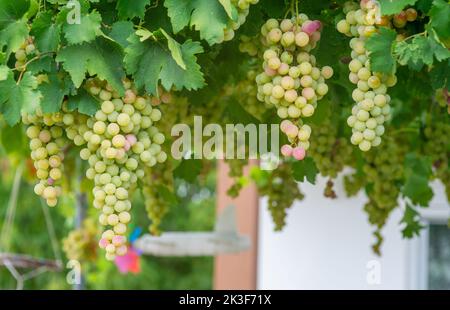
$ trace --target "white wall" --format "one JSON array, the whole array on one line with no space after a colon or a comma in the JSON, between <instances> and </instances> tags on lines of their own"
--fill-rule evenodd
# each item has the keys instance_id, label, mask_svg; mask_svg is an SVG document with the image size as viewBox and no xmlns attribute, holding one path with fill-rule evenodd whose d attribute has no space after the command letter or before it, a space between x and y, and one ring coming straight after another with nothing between
<instances>
[{"instance_id":1,"label":"white wall","mask_svg":"<svg viewBox=\"0 0 450 310\"><path fill-rule=\"evenodd\" d=\"M370 246L374 241L372 234L373 228L368 223L367 217L363 210L363 206L366 199L362 193L357 197L350 199L346 197L341 182L336 182L335 188L339 198L335 200L327 199L322 195L326 180L320 178L315 186L308 184L301 184L302 191L306 194L306 199L292 206L288 214L286 228L281 232L274 232L272 220L267 209L267 202L263 199L260 204L258 272L258 289L397 289L420 288L417 271L421 261L408 259L417 249L418 241L410 241L402 240L399 223L401 218L401 211L392 213L389 221L383 232L385 238L381 258L373 254ZM366 278L371 269L367 268L368 262L374 260L379 262L381 284L368 284ZM442 190L438 190L437 199L442 201Z\"/></svg>"}]
</instances>

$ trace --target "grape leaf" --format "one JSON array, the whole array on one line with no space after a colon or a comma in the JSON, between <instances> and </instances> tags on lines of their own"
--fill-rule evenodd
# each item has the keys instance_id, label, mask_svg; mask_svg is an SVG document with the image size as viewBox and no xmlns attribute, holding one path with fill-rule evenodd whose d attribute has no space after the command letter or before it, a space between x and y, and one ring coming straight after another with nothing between
<instances>
[{"instance_id":1,"label":"grape leaf","mask_svg":"<svg viewBox=\"0 0 450 310\"><path fill-rule=\"evenodd\" d=\"M21 117L21 112L26 112L33 113L40 103L41 95L37 88L37 79L29 72L24 73L23 77L20 82L16 83L12 70L10 71L6 79L0 82L0 107L5 117L6 122L11 126L17 124Z\"/></svg>"},{"instance_id":2,"label":"grape leaf","mask_svg":"<svg viewBox=\"0 0 450 310\"><path fill-rule=\"evenodd\" d=\"M314 184L315 184L316 180L316 177L319 172L314 161L311 157L306 157L304 160L300 161L296 161L292 164L293 174L294 179L298 182L305 182L305 178L309 183Z\"/></svg>"},{"instance_id":3,"label":"grape leaf","mask_svg":"<svg viewBox=\"0 0 450 310\"><path fill-rule=\"evenodd\" d=\"M168 14L170 18L174 32L177 33L187 26L193 26L196 30L200 32L200 38L206 40L211 45L222 42L224 39L224 29L226 28L228 20L227 14L223 6L219 2L218 0L195 0L189 1L167 0L163 3L168 10Z\"/></svg>"},{"instance_id":4,"label":"grape leaf","mask_svg":"<svg viewBox=\"0 0 450 310\"><path fill-rule=\"evenodd\" d=\"M434 0L433 5L429 13L431 20L430 22L432 26L441 39L446 40L450 39L450 5L447 1L441 0Z\"/></svg>"},{"instance_id":5,"label":"grape leaf","mask_svg":"<svg viewBox=\"0 0 450 310\"><path fill-rule=\"evenodd\" d=\"M429 71L430 76L430 80L431 84L434 89L439 89L445 87L450 90L450 60L449 60L445 62L440 62L435 64L430 72Z\"/></svg>"},{"instance_id":6,"label":"grape leaf","mask_svg":"<svg viewBox=\"0 0 450 310\"><path fill-rule=\"evenodd\" d=\"M380 72L390 74L394 72L396 68L395 67L396 62L392 54L393 44L396 38L396 32L384 27L380 29L380 32L373 35L367 40L366 47L370 53L369 56L372 70L376 72Z\"/></svg>"},{"instance_id":7,"label":"grape leaf","mask_svg":"<svg viewBox=\"0 0 450 310\"><path fill-rule=\"evenodd\" d=\"M122 46L124 48L126 48L129 44L128 40L127 40L134 32L134 26L132 22L128 21L118 21L112 25L112 29L110 33L109 32L109 36Z\"/></svg>"},{"instance_id":8,"label":"grape leaf","mask_svg":"<svg viewBox=\"0 0 450 310\"><path fill-rule=\"evenodd\" d=\"M167 40L168 44L168 47L171 53L172 57L175 61L182 69L186 70L186 66L183 60L180 44L171 37L164 29L160 29L161 33L164 35Z\"/></svg>"},{"instance_id":9,"label":"grape leaf","mask_svg":"<svg viewBox=\"0 0 450 310\"><path fill-rule=\"evenodd\" d=\"M402 233L404 238L414 238L412 237L417 236L421 233L420 232L424 227L420 222L420 216L418 212L411 206L408 204L406 204L403 217L400 222L401 224L405 224L404 228L402 229Z\"/></svg>"},{"instance_id":10,"label":"grape leaf","mask_svg":"<svg viewBox=\"0 0 450 310\"><path fill-rule=\"evenodd\" d=\"M416 5L417 9L425 13L428 13L432 5L433 0L418 0Z\"/></svg>"},{"instance_id":11,"label":"grape leaf","mask_svg":"<svg viewBox=\"0 0 450 310\"><path fill-rule=\"evenodd\" d=\"M97 36L101 34L101 24L102 18L99 12L93 11L88 14L83 14L81 17L81 21L79 24L75 23L73 24L65 23L64 29L65 37L69 44L80 44L80 43L93 41Z\"/></svg>"},{"instance_id":12,"label":"grape leaf","mask_svg":"<svg viewBox=\"0 0 450 310\"><path fill-rule=\"evenodd\" d=\"M380 7L382 16L383 15L390 15L400 13L406 6L415 4L417 0L379 0Z\"/></svg>"},{"instance_id":13,"label":"grape leaf","mask_svg":"<svg viewBox=\"0 0 450 310\"><path fill-rule=\"evenodd\" d=\"M189 183L194 183L200 173L202 169L202 161L198 159L183 159L178 166L174 169L173 174L174 178L178 178L184 180Z\"/></svg>"},{"instance_id":14,"label":"grape leaf","mask_svg":"<svg viewBox=\"0 0 450 310\"><path fill-rule=\"evenodd\" d=\"M21 46L28 36L29 33L26 22L25 20L20 20L11 23L5 28L0 32L0 50L2 50L6 47L6 59L8 59L11 52L16 52Z\"/></svg>"},{"instance_id":15,"label":"grape leaf","mask_svg":"<svg viewBox=\"0 0 450 310\"><path fill-rule=\"evenodd\" d=\"M219 2L223 7L227 14L230 19L235 20L237 19L238 14L236 9L232 4L230 0L218 0Z\"/></svg>"},{"instance_id":16,"label":"grape leaf","mask_svg":"<svg viewBox=\"0 0 450 310\"><path fill-rule=\"evenodd\" d=\"M58 112L62 106L63 100L65 95L69 94L69 88L65 86L65 81L59 78L56 73L48 74L48 82L44 82L40 84L38 88L42 95L42 111L45 113L51 113Z\"/></svg>"},{"instance_id":17,"label":"grape leaf","mask_svg":"<svg viewBox=\"0 0 450 310\"><path fill-rule=\"evenodd\" d=\"M69 111L73 111L77 109L80 113L92 116L97 112L99 108L99 104L97 100L83 89L79 89L77 95L70 98L68 102L67 107Z\"/></svg>"},{"instance_id":18,"label":"grape leaf","mask_svg":"<svg viewBox=\"0 0 450 310\"><path fill-rule=\"evenodd\" d=\"M450 52L446 49L431 36L417 36L409 43L405 41L398 42L395 46L394 53L398 59L399 63L402 65L408 65L411 69L416 70L420 70L424 64L430 66L434 63L434 56L438 61L442 61L450 57Z\"/></svg>"},{"instance_id":19,"label":"grape leaf","mask_svg":"<svg viewBox=\"0 0 450 310\"><path fill-rule=\"evenodd\" d=\"M49 12L45 12L39 14L34 20L32 26L31 35L35 37L34 41L37 48L41 53L44 53L52 51L56 51L59 43L60 39L61 26L57 24L52 22L52 14Z\"/></svg>"},{"instance_id":20,"label":"grape leaf","mask_svg":"<svg viewBox=\"0 0 450 310\"><path fill-rule=\"evenodd\" d=\"M137 36L130 37L131 44L125 49L125 64L128 72L134 76L136 86L139 88L145 87L146 91L157 96L157 87L159 80L166 91L174 87L179 90L185 88L189 90L198 89L204 86L205 81L200 67L197 63L197 58L195 55L203 52L203 48L201 47L200 43L189 40L183 43L180 47L182 58L186 66L186 69L181 68L173 58L169 49L157 42L149 40L141 42Z\"/></svg>"},{"instance_id":21,"label":"grape leaf","mask_svg":"<svg viewBox=\"0 0 450 310\"><path fill-rule=\"evenodd\" d=\"M122 81L125 75L123 68L123 51L119 44L105 38L101 37L92 42L68 46L62 49L56 57L56 61L63 63L63 68L69 73L76 88L80 87L85 78L86 73L92 76L96 75L101 79L108 81L113 87L116 90L123 94L124 92Z\"/></svg>"},{"instance_id":22,"label":"grape leaf","mask_svg":"<svg viewBox=\"0 0 450 310\"><path fill-rule=\"evenodd\" d=\"M133 18L135 17L144 18L146 6L150 4L152 0L118 0L117 3L116 8L118 11L119 18L124 19Z\"/></svg>"},{"instance_id":23,"label":"grape leaf","mask_svg":"<svg viewBox=\"0 0 450 310\"><path fill-rule=\"evenodd\" d=\"M402 191L403 195L411 200L412 203L416 205L427 206L429 202L433 196L433 192L429 184L429 178L432 174L431 165L431 161L427 158L421 157L414 153L411 153L406 155L405 162L405 182Z\"/></svg>"},{"instance_id":24,"label":"grape leaf","mask_svg":"<svg viewBox=\"0 0 450 310\"><path fill-rule=\"evenodd\" d=\"M12 1L8 0L0 0L0 29L4 28L10 24L22 18L27 12L30 6L30 0L16 0Z\"/></svg>"}]
</instances>

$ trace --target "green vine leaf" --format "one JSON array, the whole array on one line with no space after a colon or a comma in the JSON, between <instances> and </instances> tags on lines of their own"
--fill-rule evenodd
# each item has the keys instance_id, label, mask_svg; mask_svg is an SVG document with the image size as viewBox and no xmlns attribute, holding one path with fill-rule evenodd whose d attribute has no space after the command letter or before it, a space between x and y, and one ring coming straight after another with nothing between
<instances>
[{"instance_id":1,"label":"green vine leaf","mask_svg":"<svg viewBox=\"0 0 450 310\"><path fill-rule=\"evenodd\" d=\"M123 69L123 51L119 44L105 38L97 38L94 42L86 43L79 45L74 45L63 48L57 56L56 61L63 63L63 68L69 73L76 88L80 87L85 78L87 73L91 76L97 75L101 79L108 81L116 90L123 94L124 90L122 80L125 76Z\"/></svg>"},{"instance_id":2,"label":"green vine leaf","mask_svg":"<svg viewBox=\"0 0 450 310\"><path fill-rule=\"evenodd\" d=\"M400 13L406 6L410 5L414 5L417 1L418 0L379 0L381 12L382 15L390 15Z\"/></svg>"},{"instance_id":3,"label":"green vine leaf","mask_svg":"<svg viewBox=\"0 0 450 310\"><path fill-rule=\"evenodd\" d=\"M409 239L419 235L421 230L425 227L420 223L420 216L418 212L411 206L407 203L406 205L403 217L400 222L401 224L405 224L404 228L402 230L403 237Z\"/></svg>"},{"instance_id":4,"label":"green vine leaf","mask_svg":"<svg viewBox=\"0 0 450 310\"><path fill-rule=\"evenodd\" d=\"M58 112L61 108L63 102L64 96L69 94L70 89L66 85L65 81L59 78L56 73L48 74L48 82L43 82L38 88L42 95L42 111L45 113L51 113Z\"/></svg>"},{"instance_id":5,"label":"green vine leaf","mask_svg":"<svg viewBox=\"0 0 450 310\"><path fill-rule=\"evenodd\" d=\"M373 71L391 74L395 71L396 67L395 66L396 62L392 54L393 47L396 37L396 32L393 30L384 27L380 29L380 32L373 35L367 40L366 47L370 51L369 58L370 56L371 67Z\"/></svg>"},{"instance_id":6,"label":"green vine leaf","mask_svg":"<svg viewBox=\"0 0 450 310\"><path fill-rule=\"evenodd\" d=\"M90 12L92 13L82 15L80 24L72 24L66 23L63 29L65 34L65 37L69 44L80 44L80 43L93 41L96 37L102 34L101 29L101 25L102 19L101 14L95 11Z\"/></svg>"},{"instance_id":7,"label":"green vine leaf","mask_svg":"<svg viewBox=\"0 0 450 310\"><path fill-rule=\"evenodd\" d=\"M409 198L413 204L423 206L428 206L429 202L433 196L433 192L429 184L429 179L432 173L431 166L431 161L427 158L421 157L414 153L409 153L411 154L407 154L405 161L405 182L403 187L402 192L404 196Z\"/></svg>"},{"instance_id":8,"label":"green vine leaf","mask_svg":"<svg viewBox=\"0 0 450 310\"><path fill-rule=\"evenodd\" d=\"M316 165L314 161L311 157L306 157L304 160L300 161L296 161L292 164L293 174L294 179L298 182L304 182L306 178L306 180L310 183L314 185L316 181L316 177L319 172Z\"/></svg>"},{"instance_id":9,"label":"green vine leaf","mask_svg":"<svg viewBox=\"0 0 450 310\"><path fill-rule=\"evenodd\" d=\"M0 82L0 108L4 115L7 123L11 126L13 126L18 123L21 117L21 113L24 112L33 113L40 104L41 98L41 94L37 89L38 84L36 79L32 74L27 72L23 74L21 81L16 83L12 71L10 71L6 79L1 81Z\"/></svg>"},{"instance_id":10,"label":"green vine leaf","mask_svg":"<svg viewBox=\"0 0 450 310\"><path fill-rule=\"evenodd\" d=\"M52 14L49 12L45 12L39 14L34 20L32 26L31 33L35 38L34 42L40 52L43 53L49 52L57 50L60 40L61 26L57 24L52 22Z\"/></svg>"},{"instance_id":11,"label":"green vine leaf","mask_svg":"<svg viewBox=\"0 0 450 310\"><path fill-rule=\"evenodd\" d=\"M227 14L224 8L218 0L197 0L187 1L167 0L163 3L168 10L168 14L170 18L174 32L177 33L187 26L193 26L196 30L200 32L200 38L206 40L211 45L222 42L224 39L224 30L227 26L228 18Z\"/></svg>"},{"instance_id":12,"label":"green vine leaf","mask_svg":"<svg viewBox=\"0 0 450 310\"><path fill-rule=\"evenodd\" d=\"M146 91L157 96L157 86L160 81L165 90L170 90L173 86L178 90L184 89L195 90L204 86L205 82L201 68L198 64L196 54L202 53L203 49L199 42L194 42L190 40L183 43L180 47L181 55L187 69L180 67L173 57L171 52L164 46L157 42L148 40L141 43L137 35L129 39L131 43L125 51L125 64L128 72L134 76L135 82L138 88L144 87Z\"/></svg>"},{"instance_id":13,"label":"green vine leaf","mask_svg":"<svg viewBox=\"0 0 450 310\"><path fill-rule=\"evenodd\" d=\"M115 23L112 26L111 32L109 33L109 37L111 38L121 45L124 49L129 45L129 41L127 40L134 32L134 26L132 22L128 21L119 21Z\"/></svg>"},{"instance_id":14,"label":"green vine leaf","mask_svg":"<svg viewBox=\"0 0 450 310\"><path fill-rule=\"evenodd\" d=\"M442 40L450 40L450 5L447 1L441 0L434 0L433 5L429 13L431 19L430 23L433 28Z\"/></svg>"},{"instance_id":15,"label":"green vine leaf","mask_svg":"<svg viewBox=\"0 0 450 310\"><path fill-rule=\"evenodd\" d=\"M194 183L200 173L202 169L202 161L197 159L183 159L173 172L173 174L174 178L178 178L184 180L189 183Z\"/></svg>"},{"instance_id":16,"label":"green vine leaf","mask_svg":"<svg viewBox=\"0 0 450 310\"><path fill-rule=\"evenodd\" d=\"M71 111L78 110L80 113L92 116L97 112L99 108L99 104L97 100L87 92L83 89L80 89L77 95L70 98L70 99L67 106L68 110Z\"/></svg>"},{"instance_id":17,"label":"green vine leaf","mask_svg":"<svg viewBox=\"0 0 450 310\"><path fill-rule=\"evenodd\" d=\"M147 5L150 5L151 1L152 0L118 0L117 3L116 7L118 11L119 18L122 19L130 19L136 17L140 17L138 18L143 19L145 15L145 10Z\"/></svg>"},{"instance_id":18,"label":"green vine leaf","mask_svg":"<svg viewBox=\"0 0 450 310\"><path fill-rule=\"evenodd\" d=\"M186 70L186 65L184 62L181 49L180 44L171 37L164 29L160 29L161 33L164 35L167 40L168 43L168 47L171 53L172 57L175 61L182 69Z\"/></svg>"},{"instance_id":19,"label":"green vine leaf","mask_svg":"<svg viewBox=\"0 0 450 310\"><path fill-rule=\"evenodd\" d=\"M0 3L0 30L6 27L12 23L22 18L27 12L30 6L30 0L17 0L13 1L3 0Z\"/></svg>"},{"instance_id":20,"label":"green vine leaf","mask_svg":"<svg viewBox=\"0 0 450 310\"><path fill-rule=\"evenodd\" d=\"M3 50L6 45L6 52L5 50L6 55L5 59L8 59L10 54L17 51L21 46L28 36L29 34L28 28L25 20L20 20L11 23L5 28L0 32L0 50Z\"/></svg>"}]
</instances>

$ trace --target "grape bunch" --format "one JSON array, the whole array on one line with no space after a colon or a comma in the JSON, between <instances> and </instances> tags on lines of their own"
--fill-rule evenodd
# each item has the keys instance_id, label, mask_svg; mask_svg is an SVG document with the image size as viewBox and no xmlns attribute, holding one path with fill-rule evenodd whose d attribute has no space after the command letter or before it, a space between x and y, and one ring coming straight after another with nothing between
<instances>
[{"instance_id":1,"label":"grape bunch","mask_svg":"<svg viewBox=\"0 0 450 310\"><path fill-rule=\"evenodd\" d=\"M291 171L292 167L289 163L284 162L279 165L278 168L270 172L262 170L255 166L250 172L250 177L254 180L259 192L260 196L267 196L268 200L268 207L275 225L275 230L278 231L282 230L286 223L287 210L292 206L295 201L304 199L304 194L301 192L297 182L292 177Z\"/></svg>"},{"instance_id":2,"label":"grape bunch","mask_svg":"<svg viewBox=\"0 0 450 310\"><path fill-rule=\"evenodd\" d=\"M406 143L401 138L397 139L388 139L382 149L376 149L372 152L365 153L365 163L363 167L368 189L366 193L369 199L364 208L365 212L369 215L369 222L377 227L377 232L376 236L378 240L373 247L375 253L380 253L381 237L380 230L385 224L390 214L398 205L398 198L400 194L399 183L404 176L404 171L403 167L406 151L405 147Z\"/></svg>"},{"instance_id":3,"label":"grape bunch","mask_svg":"<svg viewBox=\"0 0 450 310\"><path fill-rule=\"evenodd\" d=\"M37 52L36 48L34 44L34 37L29 36L21 45L20 48L14 53L16 61L15 64L15 68L19 71L25 71L26 69L26 64L29 56L33 56L37 54Z\"/></svg>"},{"instance_id":4,"label":"grape bunch","mask_svg":"<svg viewBox=\"0 0 450 310\"><path fill-rule=\"evenodd\" d=\"M351 166L353 163L352 148L346 139L338 136L338 129L331 121L323 124L313 126L312 142L309 155L310 154L322 176L329 177L324 193L326 197L333 198L337 197L333 189L334 185L332 179L336 178L339 172L343 170L345 166Z\"/></svg>"},{"instance_id":5,"label":"grape bunch","mask_svg":"<svg viewBox=\"0 0 450 310\"><path fill-rule=\"evenodd\" d=\"M224 41L231 41L235 35L235 31L241 27L245 22L249 12L250 5L256 5L260 0L231 0L231 3L237 12L237 20L230 20L227 26L224 30Z\"/></svg>"},{"instance_id":6,"label":"grape bunch","mask_svg":"<svg viewBox=\"0 0 450 310\"><path fill-rule=\"evenodd\" d=\"M148 216L151 221L151 224L149 230L152 235L160 235L160 226L162 219L167 213L169 211L170 205L165 196L165 193L161 190L162 186L169 189L173 189L173 177L171 164L168 160L165 164L145 169L146 173L143 182L142 192L145 202L145 206Z\"/></svg>"},{"instance_id":7,"label":"grape bunch","mask_svg":"<svg viewBox=\"0 0 450 310\"><path fill-rule=\"evenodd\" d=\"M87 119L85 124L77 127L77 132L71 132L73 128L69 128L70 136L76 145L84 145L79 154L81 158L88 161L89 167L86 172L86 177L94 181L94 207L102 211L99 220L100 224L108 228L103 234L99 243L100 247L106 250L106 258L111 261L118 255L123 255L127 253L126 239L127 225L131 219L130 211L131 207L130 195L138 180L145 176L144 167L152 167L167 160L167 154L162 150L161 145L165 139L164 135L153 125L161 119L161 112L152 106L150 98L138 96L133 84L128 80L124 80L125 92L123 97L108 84L93 78L86 82L87 90L101 101L101 107L94 116Z\"/></svg>"},{"instance_id":8,"label":"grape bunch","mask_svg":"<svg viewBox=\"0 0 450 310\"><path fill-rule=\"evenodd\" d=\"M239 51L243 53L247 53L249 55L253 57L257 56L261 46L260 37L261 36L257 36L251 37L245 35L241 35L239 39L240 40L239 47Z\"/></svg>"},{"instance_id":9,"label":"grape bunch","mask_svg":"<svg viewBox=\"0 0 450 310\"><path fill-rule=\"evenodd\" d=\"M96 237L99 232L95 221L90 218L86 218L82 223L81 227L77 229L71 231L68 235L63 241L63 249L68 259L80 261L94 261L97 257L97 244Z\"/></svg>"},{"instance_id":10,"label":"grape bunch","mask_svg":"<svg viewBox=\"0 0 450 310\"><path fill-rule=\"evenodd\" d=\"M447 89L438 89L436 92L436 97L435 95L436 100L440 106L448 108L447 109L447 113L450 114L450 95Z\"/></svg>"},{"instance_id":11,"label":"grape bunch","mask_svg":"<svg viewBox=\"0 0 450 310\"><path fill-rule=\"evenodd\" d=\"M448 134L450 131L450 123L449 123L446 115L440 116L428 121L424 130L424 134L427 140L424 147L425 154L430 157L433 163L434 171L436 177L441 180L445 187L447 195L450 201L450 165L449 167L450 159L450 143L448 138Z\"/></svg>"},{"instance_id":12,"label":"grape bunch","mask_svg":"<svg viewBox=\"0 0 450 310\"><path fill-rule=\"evenodd\" d=\"M352 49L351 57L352 59L349 64L349 80L358 87L352 92L352 97L356 104L352 109L352 115L348 117L347 122L352 129L351 142L365 152L381 144L381 137L385 131L384 123L391 118L390 96L387 93L387 88L395 85L397 81L396 76L383 74L371 71L371 65L365 45L368 38L372 35L377 32L376 21L379 14L379 9L375 1L369 0L361 1L360 9L355 10L351 9L346 13L346 18L337 23L337 30L342 33L353 38L349 41Z\"/></svg>"},{"instance_id":13,"label":"grape bunch","mask_svg":"<svg viewBox=\"0 0 450 310\"><path fill-rule=\"evenodd\" d=\"M309 139L312 128L303 122L303 118L311 117L314 113L318 103L328 92L328 87L324 80L332 78L333 72L332 67L326 66L321 69L316 66L316 57L309 53L317 44L320 38L321 21L312 21L303 13L290 19L285 19L279 22L275 19L270 19L262 26L261 31L266 49L263 55L263 72L257 75L256 80L258 87L257 100L276 107L278 116L284 120L281 125L281 129L287 136L290 144L284 145L281 151L284 156L302 160L305 156L309 146Z\"/></svg>"},{"instance_id":14,"label":"grape bunch","mask_svg":"<svg viewBox=\"0 0 450 310\"><path fill-rule=\"evenodd\" d=\"M52 207L57 206L58 198L61 194L61 184L63 173L64 150L68 146L70 141L65 134L66 133L64 129L66 125L65 121L69 118L74 119L74 115L67 111L65 104L62 112L48 114L44 114L39 107L33 115L26 113L22 114L22 120L24 124L28 126L26 133L30 141L29 146L31 151L31 155L36 171L36 176L39 180L34 189L35 193L45 199L48 206ZM81 115L78 119L83 119Z\"/></svg>"}]
</instances>

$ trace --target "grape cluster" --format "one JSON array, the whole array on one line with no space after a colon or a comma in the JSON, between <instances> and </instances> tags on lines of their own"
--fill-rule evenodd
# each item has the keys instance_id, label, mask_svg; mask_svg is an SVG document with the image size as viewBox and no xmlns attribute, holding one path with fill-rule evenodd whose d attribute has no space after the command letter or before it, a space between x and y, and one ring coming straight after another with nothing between
<instances>
[{"instance_id":1,"label":"grape cluster","mask_svg":"<svg viewBox=\"0 0 450 310\"><path fill-rule=\"evenodd\" d=\"M450 114L450 95L447 89L440 89L436 91L436 97L435 95L436 100L440 106L448 108L447 109L447 113Z\"/></svg>"},{"instance_id":2,"label":"grape cluster","mask_svg":"<svg viewBox=\"0 0 450 310\"><path fill-rule=\"evenodd\" d=\"M449 164L450 152L450 143L448 138L448 134L450 131L450 123L449 123L446 115L436 117L428 122L424 130L424 133L427 140L424 147L425 153L427 155L432 159L436 177L441 180L445 187L448 199L450 200L450 168Z\"/></svg>"},{"instance_id":3,"label":"grape cluster","mask_svg":"<svg viewBox=\"0 0 450 310\"><path fill-rule=\"evenodd\" d=\"M388 139L382 149L375 149L371 152L365 153L365 163L363 167L363 171L365 175L368 190L366 191L369 201L365 204L364 209L369 216L369 222L377 227L378 233L385 224L388 217L392 210L396 208L398 204L397 201L400 193L399 182L403 179L404 175L403 165L406 151L405 148L406 143L400 139ZM374 246L374 251L379 254L379 248L381 244L380 235L378 235L378 241Z\"/></svg>"},{"instance_id":4,"label":"grape cluster","mask_svg":"<svg viewBox=\"0 0 450 310\"><path fill-rule=\"evenodd\" d=\"M296 200L304 200L304 195L300 190L299 186L292 177L291 169L292 169L290 164L285 162L278 166L278 168L270 172L260 170L259 168L252 169L249 176L255 181L260 195L268 197L268 207L275 225L275 230L278 231L282 230L286 223L287 210L291 207Z\"/></svg>"},{"instance_id":5,"label":"grape cluster","mask_svg":"<svg viewBox=\"0 0 450 310\"><path fill-rule=\"evenodd\" d=\"M33 56L37 53L36 48L34 44L34 37L29 36L23 43L22 43L20 47L15 53L15 57L16 61L15 64L15 68L19 71L25 71L26 67L26 63L29 56Z\"/></svg>"},{"instance_id":6,"label":"grape cluster","mask_svg":"<svg viewBox=\"0 0 450 310\"><path fill-rule=\"evenodd\" d=\"M94 261L97 257L97 246L96 237L99 232L98 228L94 220L87 218L82 223L81 227L77 229L71 231L68 235L63 241L63 249L68 259L80 261Z\"/></svg>"},{"instance_id":7,"label":"grape cluster","mask_svg":"<svg viewBox=\"0 0 450 310\"><path fill-rule=\"evenodd\" d=\"M145 201L145 206L148 217L151 221L151 225L149 226L149 230L152 235L160 235L160 226L162 219L167 213L169 211L170 205L161 189L161 185L167 188L173 188L173 177L171 163L167 161L165 164L156 166L151 168L146 168L146 175L143 181L142 193Z\"/></svg>"},{"instance_id":8,"label":"grape cluster","mask_svg":"<svg viewBox=\"0 0 450 310\"><path fill-rule=\"evenodd\" d=\"M241 27L245 22L249 12L250 5L256 5L260 0L231 0L231 3L237 12L237 20L230 20L227 26L224 30L224 41L231 41L235 35L235 31Z\"/></svg>"},{"instance_id":9,"label":"grape cluster","mask_svg":"<svg viewBox=\"0 0 450 310\"><path fill-rule=\"evenodd\" d=\"M24 124L28 126L26 133L30 141L29 145L31 152L31 159L33 160L36 171L36 176L40 181L34 186L34 192L46 200L47 205L53 207L57 205L58 199L62 192L61 183L63 172L64 151L70 142L65 133L66 120L69 118L74 119L74 114L68 112L64 104L62 112L48 114L44 114L39 107L33 115L26 113L22 114L22 120ZM80 115L78 119L84 118Z\"/></svg>"},{"instance_id":10,"label":"grape cluster","mask_svg":"<svg viewBox=\"0 0 450 310\"><path fill-rule=\"evenodd\" d=\"M351 9L346 13L346 18L337 23L337 30L342 33L348 36L353 37L350 41L350 47L352 48L349 79L353 84L357 85L352 94L352 98L356 103L352 110L352 114L347 120L348 125L352 128L351 143L357 145L363 151L368 151L373 147L378 146L381 142L381 137L385 131L384 123L391 118L390 96L387 93L387 88L395 85L397 80L395 75L387 75L371 71L371 66L367 51L365 47L366 40L372 35L377 32L376 22L379 12L379 8L374 1L370 0L366 1L361 1L360 9L355 10Z\"/></svg>"},{"instance_id":11,"label":"grape cluster","mask_svg":"<svg viewBox=\"0 0 450 310\"><path fill-rule=\"evenodd\" d=\"M351 145L347 141L346 139L338 136L338 128L330 121L323 124L313 126L312 142L309 155L313 158L316 165L322 176L330 178L324 192L325 196L331 198L337 198L333 188L334 185L332 179L336 178L339 172L343 170L345 166L349 166L353 164L352 149Z\"/></svg>"},{"instance_id":12,"label":"grape cluster","mask_svg":"<svg viewBox=\"0 0 450 310\"><path fill-rule=\"evenodd\" d=\"M316 66L316 57L309 53L317 44L320 39L321 22L316 20L312 21L303 13L290 19L285 19L279 22L275 19L269 19L261 28L264 44L267 48L264 52L263 72L256 76L258 88L257 98L262 102L273 105L277 108L277 113L280 118L286 120L281 124L281 129L287 136L291 144L282 146L282 154L287 157L292 156L298 160L303 159L309 147L309 137L311 133L311 128L303 122L302 118L307 118L313 115L320 99L328 93L328 87L324 80L332 78L333 72L332 67L326 66L321 69Z\"/></svg>"},{"instance_id":13,"label":"grape cluster","mask_svg":"<svg viewBox=\"0 0 450 310\"><path fill-rule=\"evenodd\" d=\"M261 44L259 36L250 37L245 35L241 35L239 39L240 39L239 47L239 51L243 53L247 53L249 55L253 57L257 56L260 49Z\"/></svg>"},{"instance_id":14,"label":"grape cluster","mask_svg":"<svg viewBox=\"0 0 450 310\"><path fill-rule=\"evenodd\" d=\"M123 97L109 85L96 79L92 79L86 82L86 87L92 95L98 97L101 102L101 107L93 117L88 118L85 124L74 128L68 127L68 135L76 145L84 145L80 152L80 157L89 162L89 167L86 173L86 177L94 181L94 207L102 211L99 220L100 224L109 228L102 235L99 245L106 250L106 259L113 260L118 255L123 255L127 253L126 239L127 225L131 219L130 211L131 207L130 197L132 189L136 186L136 182L144 177L144 167L152 167L167 160L167 154L160 148L166 137L153 125L161 119L161 112L152 106L150 98L139 96L131 82L127 80L124 81L125 93Z\"/></svg>"}]
</instances>

